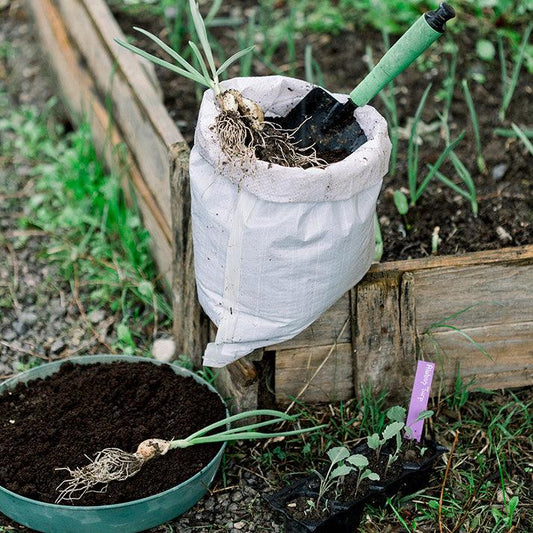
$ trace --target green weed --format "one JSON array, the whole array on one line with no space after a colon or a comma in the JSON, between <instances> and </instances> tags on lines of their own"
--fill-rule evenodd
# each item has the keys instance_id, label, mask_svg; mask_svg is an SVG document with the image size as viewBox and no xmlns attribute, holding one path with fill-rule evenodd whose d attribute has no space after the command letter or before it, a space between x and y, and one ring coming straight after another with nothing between
<instances>
[{"instance_id":1,"label":"green weed","mask_svg":"<svg viewBox=\"0 0 533 533\"><path fill-rule=\"evenodd\" d=\"M0 122L0 129L11 132L2 147L4 152L32 163L36 191L29 200L25 216L19 221L22 228L37 228L49 234L49 245L44 252L59 265L61 274L84 303L88 311L104 307L122 316L116 327L116 341L114 349L127 353L142 352L151 342L146 330L156 333L158 327L168 325L172 315L171 307L157 285L158 279L149 248L150 238L142 223L136 207L127 207L120 183L120 177L107 172L99 160L93 145L89 126L85 122L75 131L65 135L51 113L55 102L51 100L43 113L29 106L16 110Z\"/></svg>"}]
</instances>

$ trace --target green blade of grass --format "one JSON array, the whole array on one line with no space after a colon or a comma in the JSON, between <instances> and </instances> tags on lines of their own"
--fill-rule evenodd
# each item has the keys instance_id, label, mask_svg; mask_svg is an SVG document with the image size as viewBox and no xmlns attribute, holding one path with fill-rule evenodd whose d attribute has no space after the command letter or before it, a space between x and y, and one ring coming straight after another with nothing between
<instances>
[{"instance_id":1,"label":"green blade of grass","mask_svg":"<svg viewBox=\"0 0 533 533\"><path fill-rule=\"evenodd\" d=\"M519 137L514 129L496 128L494 131L495 134L500 136L507 137ZM533 138L533 129L529 129L524 127L520 127L521 130L524 135L529 139L529 138Z\"/></svg>"},{"instance_id":2,"label":"green blade of grass","mask_svg":"<svg viewBox=\"0 0 533 533\"><path fill-rule=\"evenodd\" d=\"M198 47L195 42L189 41L188 43L192 50L202 71L202 73L205 79L210 79L209 73L206 66L205 62Z\"/></svg>"},{"instance_id":3,"label":"green blade of grass","mask_svg":"<svg viewBox=\"0 0 533 533\"><path fill-rule=\"evenodd\" d=\"M470 201L470 194L444 175L439 171L435 171L435 177L449 188L466 199ZM427 165L428 169L432 170L433 166L431 165Z\"/></svg>"}]
</instances>

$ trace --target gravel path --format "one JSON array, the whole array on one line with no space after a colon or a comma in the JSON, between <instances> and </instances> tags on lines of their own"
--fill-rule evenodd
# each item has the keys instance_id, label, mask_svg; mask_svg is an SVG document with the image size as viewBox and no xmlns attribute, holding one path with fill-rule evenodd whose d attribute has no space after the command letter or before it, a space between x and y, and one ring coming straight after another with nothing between
<instances>
[{"instance_id":1,"label":"gravel path","mask_svg":"<svg viewBox=\"0 0 533 533\"><path fill-rule=\"evenodd\" d=\"M3 157L0 153L0 375L4 378L25 369L37 359L49 361L75 355L106 352L105 345L112 341L106 336L110 318L101 312L86 316L77 296L69 284L59 278L56 267L45 253L48 236L38 231L21 229L19 221L24 215L27 202L34 192L39 175L34 174L32 166L21 158ZM250 457L250 446L233 446L209 494L187 513L172 523L161 526L152 531L197 532L279 532L278 518L272 514L263 501L262 495L271 483L257 469L256 464ZM11 107L29 104L41 107L55 94L53 82L42 63L42 52L36 45L31 24L19 1L0 2L0 120L7 116ZM11 522L0 514L0 531L30 531Z\"/></svg>"}]
</instances>

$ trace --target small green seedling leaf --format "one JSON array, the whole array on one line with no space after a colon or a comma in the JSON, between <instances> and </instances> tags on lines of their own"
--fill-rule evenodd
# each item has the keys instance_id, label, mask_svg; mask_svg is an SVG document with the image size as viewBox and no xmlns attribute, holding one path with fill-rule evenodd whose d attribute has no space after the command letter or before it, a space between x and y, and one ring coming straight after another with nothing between
<instances>
[{"instance_id":1,"label":"small green seedling leaf","mask_svg":"<svg viewBox=\"0 0 533 533\"><path fill-rule=\"evenodd\" d=\"M387 426L386 427L383 432L383 439L388 440L393 438L401 432L405 425L403 422L393 422Z\"/></svg>"},{"instance_id":2,"label":"small green seedling leaf","mask_svg":"<svg viewBox=\"0 0 533 533\"><path fill-rule=\"evenodd\" d=\"M338 446L340 447L335 447L328 450L327 454L332 464L336 464L345 459L349 457L350 454L347 448L342 446Z\"/></svg>"},{"instance_id":3,"label":"small green seedling leaf","mask_svg":"<svg viewBox=\"0 0 533 533\"><path fill-rule=\"evenodd\" d=\"M361 454L354 454L347 459L347 462L351 465L359 469L361 469L367 466L368 466L369 462L367 458Z\"/></svg>"},{"instance_id":4,"label":"small green seedling leaf","mask_svg":"<svg viewBox=\"0 0 533 533\"><path fill-rule=\"evenodd\" d=\"M331 473L329 477L330 479L334 479L339 477L348 475L351 471L352 470L349 466L342 464L344 465L337 466Z\"/></svg>"},{"instance_id":5,"label":"small green seedling leaf","mask_svg":"<svg viewBox=\"0 0 533 533\"><path fill-rule=\"evenodd\" d=\"M430 418L434 413L434 411L430 410L426 410L420 412L416 419L416 421L424 420Z\"/></svg>"},{"instance_id":6,"label":"small green seedling leaf","mask_svg":"<svg viewBox=\"0 0 533 533\"><path fill-rule=\"evenodd\" d=\"M367 477L368 479L372 481L376 481L380 480L380 475L374 472L370 472Z\"/></svg>"},{"instance_id":7,"label":"small green seedling leaf","mask_svg":"<svg viewBox=\"0 0 533 533\"><path fill-rule=\"evenodd\" d=\"M409 202L406 195L402 191L396 190L393 195L393 200L397 210L399 214L403 216L406 215L409 209Z\"/></svg>"},{"instance_id":8,"label":"small green seedling leaf","mask_svg":"<svg viewBox=\"0 0 533 533\"><path fill-rule=\"evenodd\" d=\"M400 406L393 406L387 411L386 415L389 420L397 422L405 422L406 418L406 410L404 407Z\"/></svg>"},{"instance_id":9,"label":"small green seedling leaf","mask_svg":"<svg viewBox=\"0 0 533 533\"><path fill-rule=\"evenodd\" d=\"M378 434L376 433L375 433L367 437L367 444L370 449L377 450L380 445L380 439Z\"/></svg>"}]
</instances>

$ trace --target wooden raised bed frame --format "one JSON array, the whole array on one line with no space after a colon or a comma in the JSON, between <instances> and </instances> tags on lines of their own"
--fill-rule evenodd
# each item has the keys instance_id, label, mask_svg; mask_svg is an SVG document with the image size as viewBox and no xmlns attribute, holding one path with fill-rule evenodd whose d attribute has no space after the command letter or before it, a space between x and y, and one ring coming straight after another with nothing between
<instances>
[{"instance_id":1,"label":"wooden raised bed frame","mask_svg":"<svg viewBox=\"0 0 533 533\"><path fill-rule=\"evenodd\" d=\"M533 245L453 256L375 264L364 278L308 329L290 341L257 351L216 373L220 385L232 399L237 410L274 401L284 405L296 397L308 403L352 398L364 383L403 399L407 393L418 357L437 361L441 385L447 390L454 385L458 370L464 383L486 388L518 387L533 384ZM188 147L162 104L160 89L151 69L114 43L113 38L125 38L103 0L26 0L61 91L75 120L84 115L91 123L95 142L111 168L127 169L124 188L134 195L153 239L154 254L160 270L171 286L175 320L174 329L178 353L187 354L199 365L205 344L214 337L213 329L199 307L195 294L189 206ZM112 101L112 117L107 112L106 101Z\"/></svg>"}]
</instances>

